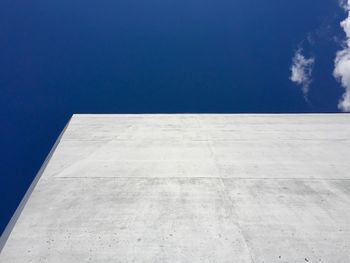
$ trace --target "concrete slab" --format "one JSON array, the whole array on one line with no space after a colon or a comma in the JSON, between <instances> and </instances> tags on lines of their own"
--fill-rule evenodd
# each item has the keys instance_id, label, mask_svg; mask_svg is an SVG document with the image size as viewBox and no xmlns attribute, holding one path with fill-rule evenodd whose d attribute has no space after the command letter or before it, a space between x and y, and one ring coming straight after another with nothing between
<instances>
[{"instance_id":1,"label":"concrete slab","mask_svg":"<svg viewBox=\"0 0 350 263\"><path fill-rule=\"evenodd\" d=\"M146 114L142 115L74 115L15 225L0 255L0 262L255 262L350 262L350 114L188 114L158 115Z\"/></svg>"}]
</instances>

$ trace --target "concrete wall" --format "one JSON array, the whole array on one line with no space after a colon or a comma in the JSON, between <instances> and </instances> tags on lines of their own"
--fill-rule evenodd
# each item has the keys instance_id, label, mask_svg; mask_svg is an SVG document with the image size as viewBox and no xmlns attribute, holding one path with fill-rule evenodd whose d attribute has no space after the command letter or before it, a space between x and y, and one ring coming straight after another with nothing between
<instances>
[{"instance_id":1,"label":"concrete wall","mask_svg":"<svg viewBox=\"0 0 350 263\"><path fill-rule=\"evenodd\" d=\"M217 114L208 115L196 114L178 115L74 115L69 125L16 223L0 256L0 262L226 262L350 262L350 115L342 114L273 115L235 114L231 115Z\"/></svg>"}]
</instances>

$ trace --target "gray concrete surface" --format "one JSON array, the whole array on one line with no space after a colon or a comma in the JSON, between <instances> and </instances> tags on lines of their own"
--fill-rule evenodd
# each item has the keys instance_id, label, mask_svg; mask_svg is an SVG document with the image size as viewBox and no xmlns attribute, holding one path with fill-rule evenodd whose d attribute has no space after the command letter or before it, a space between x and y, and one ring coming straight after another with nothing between
<instances>
[{"instance_id":1,"label":"gray concrete surface","mask_svg":"<svg viewBox=\"0 0 350 263\"><path fill-rule=\"evenodd\" d=\"M349 263L350 257L350 114L301 114L297 115L239 114L186 114L182 115L74 115L69 125L17 221L0 255L0 262L216 262L324 262Z\"/></svg>"}]
</instances>

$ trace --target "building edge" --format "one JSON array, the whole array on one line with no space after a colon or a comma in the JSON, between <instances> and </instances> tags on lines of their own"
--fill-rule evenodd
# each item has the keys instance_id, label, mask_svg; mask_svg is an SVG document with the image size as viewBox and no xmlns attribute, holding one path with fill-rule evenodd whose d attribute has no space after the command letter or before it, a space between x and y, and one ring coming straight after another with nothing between
<instances>
[{"instance_id":1,"label":"building edge","mask_svg":"<svg viewBox=\"0 0 350 263\"><path fill-rule=\"evenodd\" d=\"M49 162L64 134L71 121L74 114L70 117L70 118L58 137L55 142L40 168L29 187L18 206L7 225L6 226L0 238L0 253L1 253L16 223L33 191L36 185L40 179Z\"/></svg>"}]
</instances>

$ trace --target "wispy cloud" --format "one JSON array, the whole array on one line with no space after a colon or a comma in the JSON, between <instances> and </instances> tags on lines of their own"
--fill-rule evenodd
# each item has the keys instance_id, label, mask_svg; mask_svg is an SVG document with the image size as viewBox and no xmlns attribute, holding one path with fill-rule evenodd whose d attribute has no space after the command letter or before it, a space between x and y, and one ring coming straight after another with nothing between
<instances>
[{"instance_id":1,"label":"wispy cloud","mask_svg":"<svg viewBox=\"0 0 350 263\"><path fill-rule=\"evenodd\" d=\"M350 5L348 0L338 0L339 4L343 9L348 10L349 6Z\"/></svg>"},{"instance_id":2,"label":"wispy cloud","mask_svg":"<svg viewBox=\"0 0 350 263\"><path fill-rule=\"evenodd\" d=\"M300 86L301 86L304 96L306 99L309 91L309 87L311 83L312 79L312 72L315 59L314 57L306 58L303 54L302 55L303 51L300 47L295 53L295 54L293 58L291 68L290 67L291 73L290 80Z\"/></svg>"},{"instance_id":3,"label":"wispy cloud","mask_svg":"<svg viewBox=\"0 0 350 263\"><path fill-rule=\"evenodd\" d=\"M345 1L340 1L340 5L347 11L348 15L346 19L340 23L341 26L344 30L346 34L346 40L344 44L343 50L337 52L336 57L334 62L335 66L333 74L335 78L341 82L341 84L345 89L344 93L338 104L338 107L340 110L350 112L350 0Z\"/></svg>"}]
</instances>

